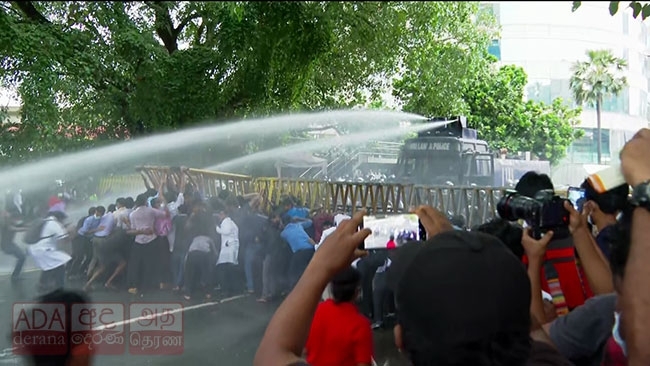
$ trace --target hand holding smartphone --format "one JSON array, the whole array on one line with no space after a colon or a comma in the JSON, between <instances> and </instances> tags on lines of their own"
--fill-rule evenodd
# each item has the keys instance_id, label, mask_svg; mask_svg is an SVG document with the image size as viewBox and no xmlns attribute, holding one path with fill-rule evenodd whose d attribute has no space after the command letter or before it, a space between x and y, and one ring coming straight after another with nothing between
<instances>
[{"instance_id":1,"label":"hand holding smartphone","mask_svg":"<svg viewBox=\"0 0 650 366\"><path fill-rule=\"evenodd\" d=\"M366 215L363 219L363 228L368 228L372 230L372 234L368 236L360 246L359 249L368 250L393 249L409 241L421 241L426 240L426 232L423 227L416 214L407 214L371 215Z\"/></svg>"},{"instance_id":2,"label":"hand holding smartphone","mask_svg":"<svg viewBox=\"0 0 650 366\"><path fill-rule=\"evenodd\" d=\"M569 187L567 191L567 197L574 207L578 212L582 212L584 204L586 200L585 193L586 192L584 189L577 187Z\"/></svg>"}]
</instances>

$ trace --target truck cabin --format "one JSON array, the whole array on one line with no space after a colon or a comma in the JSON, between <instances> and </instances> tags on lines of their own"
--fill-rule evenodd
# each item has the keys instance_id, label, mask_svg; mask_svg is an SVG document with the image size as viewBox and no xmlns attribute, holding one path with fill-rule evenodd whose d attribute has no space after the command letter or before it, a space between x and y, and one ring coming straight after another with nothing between
<instances>
[{"instance_id":1,"label":"truck cabin","mask_svg":"<svg viewBox=\"0 0 650 366\"><path fill-rule=\"evenodd\" d=\"M468 129L463 117L457 117L456 121L451 122L443 127L420 132L417 138L407 140L402 148L398 161L396 175L400 180L419 185L445 185L449 182L457 186L467 186L474 184L481 186L489 186L493 184L494 157L488 146L487 142L477 139L476 130Z\"/></svg>"}]
</instances>

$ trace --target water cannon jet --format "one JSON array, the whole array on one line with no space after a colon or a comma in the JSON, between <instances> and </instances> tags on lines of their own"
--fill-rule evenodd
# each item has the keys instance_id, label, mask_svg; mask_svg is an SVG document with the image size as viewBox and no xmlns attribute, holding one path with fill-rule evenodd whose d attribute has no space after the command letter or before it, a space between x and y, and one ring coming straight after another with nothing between
<instances>
[{"instance_id":1,"label":"water cannon jet","mask_svg":"<svg viewBox=\"0 0 650 366\"><path fill-rule=\"evenodd\" d=\"M475 140L478 138L477 131L474 129L467 128L467 118L464 116L456 116L454 117L434 117L430 118L425 122L430 123L434 123L447 122L444 126L425 130L418 133L418 137L451 137Z\"/></svg>"}]
</instances>

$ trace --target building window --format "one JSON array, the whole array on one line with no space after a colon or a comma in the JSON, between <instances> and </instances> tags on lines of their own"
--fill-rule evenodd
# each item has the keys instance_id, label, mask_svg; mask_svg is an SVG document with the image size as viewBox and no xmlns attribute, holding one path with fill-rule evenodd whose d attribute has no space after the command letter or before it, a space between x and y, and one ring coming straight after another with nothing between
<instances>
[{"instance_id":1,"label":"building window","mask_svg":"<svg viewBox=\"0 0 650 366\"><path fill-rule=\"evenodd\" d=\"M488 48L488 53L496 57L500 62L501 58L501 51L500 40L493 40L491 44Z\"/></svg>"},{"instance_id":2,"label":"building window","mask_svg":"<svg viewBox=\"0 0 650 366\"><path fill-rule=\"evenodd\" d=\"M540 82L542 80L535 82L528 85L526 89L526 94L528 99L533 101L542 102L550 104L553 98L551 92L551 88L552 80L544 80L544 83Z\"/></svg>"},{"instance_id":3,"label":"building window","mask_svg":"<svg viewBox=\"0 0 650 366\"><path fill-rule=\"evenodd\" d=\"M622 17L623 29L623 34L625 35L629 35L629 16L626 14L625 13Z\"/></svg>"},{"instance_id":4,"label":"building window","mask_svg":"<svg viewBox=\"0 0 650 366\"><path fill-rule=\"evenodd\" d=\"M597 149L597 129L593 128L584 128L585 133L583 137L573 142L568 150L568 155L571 162L582 164L598 164ZM606 162L611 159L610 148L610 129L601 129L601 145L603 162Z\"/></svg>"}]
</instances>

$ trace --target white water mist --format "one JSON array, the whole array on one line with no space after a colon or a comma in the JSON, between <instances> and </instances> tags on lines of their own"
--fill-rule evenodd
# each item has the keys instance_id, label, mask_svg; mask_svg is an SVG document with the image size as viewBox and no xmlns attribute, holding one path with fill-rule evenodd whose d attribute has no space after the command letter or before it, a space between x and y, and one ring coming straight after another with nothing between
<instances>
[{"instance_id":1,"label":"white water mist","mask_svg":"<svg viewBox=\"0 0 650 366\"><path fill-rule=\"evenodd\" d=\"M370 141L403 135L412 132L417 132L442 127L450 122L436 122L434 123L418 124L409 126L360 132L333 138L304 142L262 151L230 160L204 169L221 171L228 170L249 163L276 159L293 154L316 151L338 146L362 145Z\"/></svg>"},{"instance_id":2,"label":"white water mist","mask_svg":"<svg viewBox=\"0 0 650 366\"><path fill-rule=\"evenodd\" d=\"M212 126L200 127L133 140L108 146L60 156L0 171L0 189L22 189L26 191L44 187L64 176L74 179L102 171L112 164L145 161L149 157L165 152L176 151L181 155L183 148L194 147L201 145L213 144L233 138L246 137L250 138L276 135L300 128L307 128L315 125L336 124L344 126L351 123L371 125L376 128L405 121L421 121L426 119L422 116L400 112L386 111L336 111L313 113L304 113L246 120ZM192 157L188 156L186 166L192 166Z\"/></svg>"}]
</instances>

